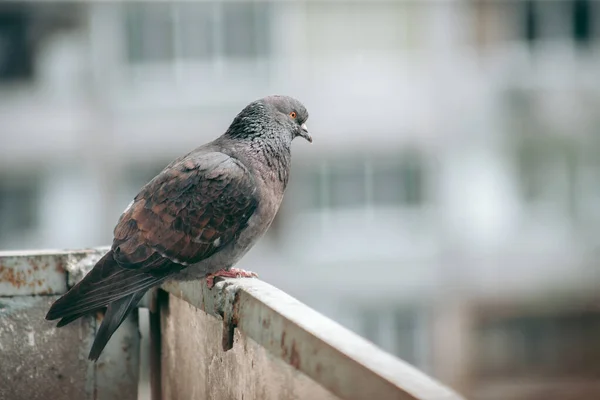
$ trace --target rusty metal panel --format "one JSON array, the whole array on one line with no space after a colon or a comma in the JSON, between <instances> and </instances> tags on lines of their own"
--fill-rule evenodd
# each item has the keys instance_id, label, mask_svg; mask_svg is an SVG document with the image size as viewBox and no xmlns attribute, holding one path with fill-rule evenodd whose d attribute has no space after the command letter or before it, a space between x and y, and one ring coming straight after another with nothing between
<instances>
[{"instance_id":1,"label":"rusty metal panel","mask_svg":"<svg viewBox=\"0 0 600 400\"><path fill-rule=\"evenodd\" d=\"M227 399L262 400L299 400L303 399L326 400L337 400L338 398L309 378L281 360L274 358L261 346L236 330L233 348L229 351L224 351L221 346L222 322L172 295L168 301L161 303L162 367L162 400L192 399L221 400Z\"/></svg>"},{"instance_id":2,"label":"rusty metal panel","mask_svg":"<svg viewBox=\"0 0 600 400\"><path fill-rule=\"evenodd\" d=\"M29 251L25 253L13 251L7 252L0 252L0 296L35 295L53 295L65 293L67 288L67 283L71 286L82 277L93 265L95 260L99 259L106 251L102 249L91 249L80 251Z\"/></svg>"},{"instance_id":3,"label":"rusty metal panel","mask_svg":"<svg viewBox=\"0 0 600 400\"><path fill-rule=\"evenodd\" d=\"M113 336L96 364L86 359L102 315L88 316L60 329L55 328L55 322L45 321L45 314L54 300L85 275L100 257L105 253L106 249L64 252L29 252L25 254L14 252L0 252L0 400L73 399L107 400L126 399L137 399L140 337L138 326L137 311L132 314Z\"/></svg>"},{"instance_id":4,"label":"rusty metal panel","mask_svg":"<svg viewBox=\"0 0 600 400\"><path fill-rule=\"evenodd\" d=\"M341 399L461 400L461 396L437 382L408 364L391 355L277 289L256 279L228 279L217 284L213 290L208 290L203 282L167 283L163 288L197 308L218 318L205 318L202 324L195 322L198 318L178 319L183 317L176 314L171 318L172 307L167 308L163 330L164 336L175 323L181 329L190 324L194 325L190 332L203 329L201 325L212 325L212 330L202 333L214 339L221 329L221 339L224 350L236 347L236 340L245 343L252 341L265 350L275 359L290 366ZM173 351L174 344L164 338L161 344L179 356L178 361L184 362L195 347L187 348L181 343L190 339L172 334L180 348ZM176 365L169 365L166 358L163 367L163 393L169 394L168 387L182 383L177 380L179 374L169 375L169 369L180 370ZM201 350L200 357L211 356L211 369L223 360L224 355L212 353L210 349L197 347ZM224 375L225 383L230 384L230 375ZM284 379L278 383L283 386L289 385ZM291 395L283 398L297 398Z\"/></svg>"},{"instance_id":5,"label":"rusty metal panel","mask_svg":"<svg viewBox=\"0 0 600 400\"><path fill-rule=\"evenodd\" d=\"M64 293L66 290L65 267L65 262L64 257L57 257L52 255L10 256L0 253L0 295L5 296L28 295L48 295Z\"/></svg>"}]
</instances>

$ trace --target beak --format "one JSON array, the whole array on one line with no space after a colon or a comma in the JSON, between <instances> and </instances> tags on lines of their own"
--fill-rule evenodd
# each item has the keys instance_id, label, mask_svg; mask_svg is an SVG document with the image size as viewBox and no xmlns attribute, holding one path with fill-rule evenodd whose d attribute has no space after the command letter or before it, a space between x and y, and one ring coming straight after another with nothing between
<instances>
[{"instance_id":1,"label":"beak","mask_svg":"<svg viewBox=\"0 0 600 400\"><path fill-rule=\"evenodd\" d=\"M313 140L311 136L309 135L308 130L308 129L305 123L303 123L300 128L301 128L299 133L298 135L302 137L308 141L308 142L312 143Z\"/></svg>"}]
</instances>

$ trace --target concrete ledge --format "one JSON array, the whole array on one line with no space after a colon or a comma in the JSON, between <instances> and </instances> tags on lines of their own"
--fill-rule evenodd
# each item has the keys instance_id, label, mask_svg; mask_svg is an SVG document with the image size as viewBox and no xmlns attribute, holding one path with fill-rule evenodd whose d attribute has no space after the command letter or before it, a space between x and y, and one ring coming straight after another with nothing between
<instances>
[{"instance_id":1,"label":"concrete ledge","mask_svg":"<svg viewBox=\"0 0 600 400\"><path fill-rule=\"evenodd\" d=\"M162 287L172 295L217 318L221 326L221 338L208 338L216 347L220 339L224 353L232 348L237 339L246 342L250 340L267 351L271 357L302 373L320 387L339 399L461 400L462 397L401 360L383 351L376 346L315 311L283 292L257 279L228 279L217 283L210 291L204 282L167 283ZM162 316L163 324L190 324L189 320L184 321L178 320L169 321L169 316ZM176 355L182 357L203 358L205 354L187 354ZM194 340L194 332L178 340ZM169 347L171 343L163 338L163 346ZM163 370L163 378L174 376ZM162 382L165 388L176 383ZM207 398L222 398L217 396L207 396ZM278 398L303 398L295 396ZM168 367L169 363L164 363L163 368Z\"/></svg>"}]
</instances>

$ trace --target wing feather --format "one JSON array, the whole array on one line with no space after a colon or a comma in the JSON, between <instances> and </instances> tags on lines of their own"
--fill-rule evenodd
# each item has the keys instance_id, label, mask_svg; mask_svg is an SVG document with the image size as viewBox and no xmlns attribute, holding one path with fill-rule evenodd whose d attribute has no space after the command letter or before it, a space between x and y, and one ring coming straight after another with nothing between
<instances>
[{"instance_id":1,"label":"wing feather","mask_svg":"<svg viewBox=\"0 0 600 400\"><path fill-rule=\"evenodd\" d=\"M86 314L110 305L118 300L135 294L136 298L152 287L159 284L188 265L201 261L211 256L236 238L247 225L248 220L255 211L258 204L254 181L248 170L238 161L222 153L214 152L201 154L191 154L171 164L144 187L120 218L114 231L114 239L112 248L81 281L52 305L46 317L50 320L61 318L60 325L64 325Z\"/></svg>"},{"instance_id":2,"label":"wing feather","mask_svg":"<svg viewBox=\"0 0 600 400\"><path fill-rule=\"evenodd\" d=\"M222 153L210 153L197 158L193 156L170 166L145 186L118 223L112 248L117 262L125 268L140 269L150 273L157 273L169 267L171 263L189 265L204 260L229 243L243 230L258 204L255 182L250 173L240 162Z\"/></svg>"}]
</instances>

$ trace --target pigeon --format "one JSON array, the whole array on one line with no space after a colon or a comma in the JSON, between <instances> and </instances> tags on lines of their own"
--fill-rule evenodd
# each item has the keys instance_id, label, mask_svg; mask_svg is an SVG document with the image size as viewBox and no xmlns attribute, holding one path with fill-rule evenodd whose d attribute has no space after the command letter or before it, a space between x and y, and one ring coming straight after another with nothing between
<instances>
[{"instance_id":1,"label":"pigeon","mask_svg":"<svg viewBox=\"0 0 600 400\"><path fill-rule=\"evenodd\" d=\"M111 248L83 279L53 303L46 316L47 320L60 319L56 327L62 327L85 315L106 309L88 358L96 362L112 335L148 290L171 280L180 281L206 279L208 287L212 288L215 277L255 277L255 273L233 267L269 228L281 204L289 178L291 159L291 145L294 138L301 137L312 143L306 124L308 113L303 104L292 97L275 95L257 100L247 105L233 120L224 134L172 162L144 186L118 219Z\"/></svg>"}]
</instances>

